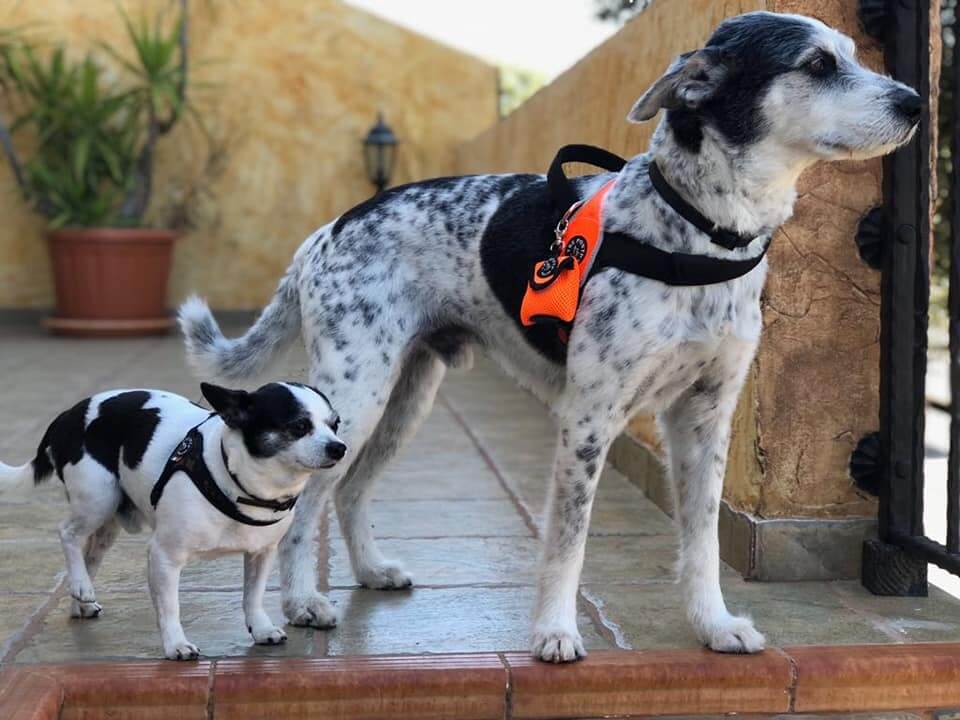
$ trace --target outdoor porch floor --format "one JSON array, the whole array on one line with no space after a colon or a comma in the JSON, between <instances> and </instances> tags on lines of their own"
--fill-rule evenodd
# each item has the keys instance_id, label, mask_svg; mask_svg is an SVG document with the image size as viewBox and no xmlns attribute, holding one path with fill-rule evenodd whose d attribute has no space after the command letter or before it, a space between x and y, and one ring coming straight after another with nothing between
<instances>
[{"instance_id":1,"label":"outdoor porch floor","mask_svg":"<svg viewBox=\"0 0 960 720\"><path fill-rule=\"evenodd\" d=\"M330 632L288 628L289 642L284 647L254 647L244 628L241 610L242 559L231 557L189 565L182 583L181 601L185 630L206 657L241 656L271 657L519 651L526 649L541 512L555 431L543 408L482 359L471 372L449 374L430 418L377 485L372 518L384 554L402 561L414 575L416 588L401 592L375 592L355 586L335 518L331 517L320 540L320 580L340 610L340 625ZM95 584L104 615L93 621L69 620L56 527L66 509L59 482L53 481L26 496L0 498L0 663L66 662L160 657L159 638L145 580L145 537L124 535L107 555ZM595 505L580 597L580 627L588 648L674 649L696 647L671 578L675 542L670 520L620 473L606 469ZM199 398L198 383L185 371L181 342L175 337L134 340L90 341L55 339L28 325L0 326L0 459L20 463L31 457L44 427L58 412L88 394L111 387L158 387ZM728 603L734 611L752 615L772 646L960 641L960 602L933 587L927 599L872 597L855 582L747 583L726 566L721 571ZM280 596L275 573L268 590L267 610L280 622ZM305 362L302 354L293 353L285 376L303 379Z\"/></svg>"}]
</instances>

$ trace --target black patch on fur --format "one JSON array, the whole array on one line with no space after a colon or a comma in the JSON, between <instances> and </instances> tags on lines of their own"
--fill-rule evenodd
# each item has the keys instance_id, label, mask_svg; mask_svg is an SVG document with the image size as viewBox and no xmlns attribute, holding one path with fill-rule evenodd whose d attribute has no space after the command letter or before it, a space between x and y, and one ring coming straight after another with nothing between
<instances>
[{"instance_id":1,"label":"black patch on fur","mask_svg":"<svg viewBox=\"0 0 960 720\"><path fill-rule=\"evenodd\" d=\"M549 248L554 239L554 229L562 213L555 208L544 176L522 175L505 176L505 191L512 191L511 195L503 200L489 222L481 239L480 249L482 268L487 281L505 311L522 331L527 342L549 359L558 364L566 364L567 346L558 340L557 328L553 325L535 325L529 328L522 325L520 319L520 307L535 264L549 257ZM580 190L588 178L573 183Z\"/></svg>"},{"instance_id":2,"label":"black patch on fur","mask_svg":"<svg viewBox=\"0 0 960 720\"><path fill-rule=\"evenodd\" d=\"M798 57L811 47L814 28L805 21L767 13L756 13L731 18L720 25L705 46L723 50L724 62L730 71L715 95L696 110L680 109L668 111L667 120L679 144L692 153L699 152L704 123L715 128L732 144L743 146L760 140L765 130L760 104L776 76L795 70Z\"/></svg>"},{"instance_id":3,"label":"black patch on fur","mask_svg":"<svg viewBox=\"0 0 960 720\"><path fill-rule=\"evenodd\" d=\"M60 414L47 429L41 440L33 463L34 481L37 484L49 478L55 471L62 482L64 465L78 463L83 456L85 420L91 399L87 398Z\"/></svg>"},{"instance_id":4,"label":"black patch on fur","mask_svg":"<svg viewBox=\"0 0 960 720\"><path fill-rule=\"evenodd\" d=\"M376 215L383 211L389 203L409 190L449 189L450 184L462 181L463 177L440 177L394 187L386 190L353 207L338 218L332 229L332 237L336 238L343 227L349 222L370 216L369 219L376 220Z\"/></svg>"},{"instance_id":5,"label":"black patch on fur","mask_svg":"<svg viewBox=\"0 0 960 720\"><path fill-rule=\"evenodd\" d=\"M160 421L158 408L144 408L152 394L147 391L130 391L113 396L100 404L97 415L86 428L84 443L87 452L99 463L109 470L115 477L119 477L119 465L121 454L125 465L132 469L138 467Z\"/></svg>"},{"instance_id":6,"label":"black patch on fur","mask_svg":"<svg viewBox=\"0 0 960 720\"><path fill-rule=\"evenodd\" d=\"M465 328L456 326L449 326L436 329L424 337L424 343L439 356L448 365L455 361L463 352L465 347L479 341L475 333Z\"/></svg>"},{"instance_id":7,"label":"black patch on fur","mask_svg":"<svg viewBox=\"0 0 960 720\"><path fill-rule=\"evenodd\" d=\"M291 426L295 421L309 417L309 413L286 385L279 383L271 383L263 386L249 395L249 403L240 429L247 449L251 456L262 458L272 457L301 437Z\"/></svg>"}]
</instances>

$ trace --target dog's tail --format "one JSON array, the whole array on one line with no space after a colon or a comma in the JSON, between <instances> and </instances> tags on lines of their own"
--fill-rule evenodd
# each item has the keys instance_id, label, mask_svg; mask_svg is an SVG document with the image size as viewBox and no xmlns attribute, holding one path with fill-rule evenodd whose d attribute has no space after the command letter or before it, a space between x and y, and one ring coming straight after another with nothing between
<instances>
[{"instance_id":1,"label":"dog's tail","mask_svg":"<svg viewBox=\"0 0 960 720\"><path fill-rule=\"evenodd\" d=\"M0 462L0 493L14 492L18 492L30 487L35 476L35 460L20 466L10 466Z\"/></svg>"},{"instance_id":2,"label":"dog's tail","mask_svg":"<svg viewBox=\"0 0 960 720\"><path fill-rule=\"evenodd\" d=\"M301 323L298 283L298 258L296 258L282 279L271 301L263 310L254 324L242 337L231 339L224 337L206 302L197 296L189 297L179 308L179 323L184 336L188 361L198 376L209 379L244 380L264 374L274 360L299 334Z\"/></svg>"}]
</instances>

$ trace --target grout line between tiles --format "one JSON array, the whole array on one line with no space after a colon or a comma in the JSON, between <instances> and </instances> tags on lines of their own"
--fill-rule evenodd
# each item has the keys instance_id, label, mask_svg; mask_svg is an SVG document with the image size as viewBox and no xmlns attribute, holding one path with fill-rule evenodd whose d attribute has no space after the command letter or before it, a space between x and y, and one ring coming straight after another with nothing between
<instances>
[{"instance_id":1,"label":"grout line between tiles","mask_svg":"<svg viewBox=\"0 0 960 720\"><path fill-rule=\"evenodd\" d=\"M839 585L832 582L827 582L830 593L840 601L844 608L849 610L859 617L870 623L873 628L887 637L892 643L901 644L908 641L908 639L891 627L888 619L865 608L860 607L856 604L850 601L849 597L839 589Z\"/></svg>"},{"instance_id":2,"label":"grout line between tiles","mask_svg":"<svg viewBox=\"0 0 960 720\"><path fill-rule=\"evenodd\" d=\"M47 616L58 604L66 586L66 571L61 571L56 577L55 584L47 594L46 598L28 617L25 623L19 630L12 634L8 638L0 647L0 662L11 662L15 657L38 632Z\"/></svg>"},{"instance_id":3,"label":"grout line between tiles","mask_svg":"<svg viewBox=\"0 0 960 720\"><path fill-rule=\"evenodd\" d=\"M788 696L788 713L795 713L796 696L799 679L799 668L795 659L781 648L777 647L770 648L784 657L788 662L790 666L790 684L786 689Z\"/></svg>"},{"instance_id":4,"label":"grout line between tiles","mask_svg":"<svg viewBox=\"0 0 960 720\"><path fill-rule=\"evenodd\" d=\"M511 720L513 716L513 685L512 668L503 652L496 652L497 656L500 660L506 672L506 679L504 703L504 720Z\"/></svg>"},{"instance_id":5,"label":"grout line between tiles","mask_svg":"<svg viewBox=\"0 0 960 720\"><path fill-rule=\"evenodd\" d=\"M206 707L206 720L214 720L215 705L214 692L214 686L217 662L216 660L210 661L210 667L208 675L207 700Z\"/></svg>"},{"instance_id":6,"label":"grout line between tiles","mask_svg":"<svg viewBox=\"0 0 960 720\"><path fill-rule=\"evenodd\" d=\"M539 537L539 531L532 514L508 482L501 468L466 421L464 417L454 405L448 396L441 390L436 394L441 403L451 414L456 422L462 429L505 491L531 533L535 537Z\"/></svg>"},{"instance_id":7,"label":"grout line between tiles","mask_svg":"<svg viewBox=\"0 0 960 720\"><path fill-rule=\"evenodd\" d=\"M628 650L633 649L619 625L605 614L603 609L604 604L602 599L591 594L587 588L581 586L578 592L587 609L587 613L590 617L599 634L619 649Z\"/></svg>"}]
</instances>

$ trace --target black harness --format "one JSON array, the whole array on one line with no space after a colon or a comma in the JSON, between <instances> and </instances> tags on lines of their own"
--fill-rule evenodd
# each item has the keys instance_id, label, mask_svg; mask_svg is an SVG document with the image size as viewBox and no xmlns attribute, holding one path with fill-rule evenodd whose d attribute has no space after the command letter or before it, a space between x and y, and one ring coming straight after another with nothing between
<instances>
[{"instance_id":1,"label":"black harness","mask_svg":"<svg viewBox=\"0 0 960 720\"><path fill-rule=\"evenodd\" d=\"M238 497L235 504L223 491L215 481L203 457L203 436L199 429L208 420L217 414L213 413L202 422L190 430L172 453L152 490L150 497L151 505L155 508L161 498L166 485L175 473L182 472L186 474L209 503L229 518L243 524L253 526L268 526L280 522L283 518L268 520L258 520L243 513L238 509L237 504L269 509L275 512L284 512L293 508L299 496L295 496L283 501L261 499L246 491L235 474L230 470L222 443L221 450L224 466L233 481L244 495Z\"/></svg>"},{"instance_id":2,"label":"black harness","mask_svg":"<svg viewBox=\"0 0 960 720\"><path fill-rule=\"evenodd\" d=\"M605 232L587 278L606 268L613 268L675 286L701 286L727 282L749 273L762 261L770 245L769 238L757 256L743 260L729 260L701 255L665 251L645 243L628 234L620 232ZM552 163L547 176L549 189L556 209L562 216L579 200L574 187L563 171L563 164L570 162L586 163L617 173L627 164L624 159L604 149L587 145L569 145L560 149ZM648 170L653 187L665 202L684 219L709 236L712 242L729 250L745 247L756 239L717 227L684 199L669 185L655 162L651 161Z\"/></svg>"}]
</instances>

